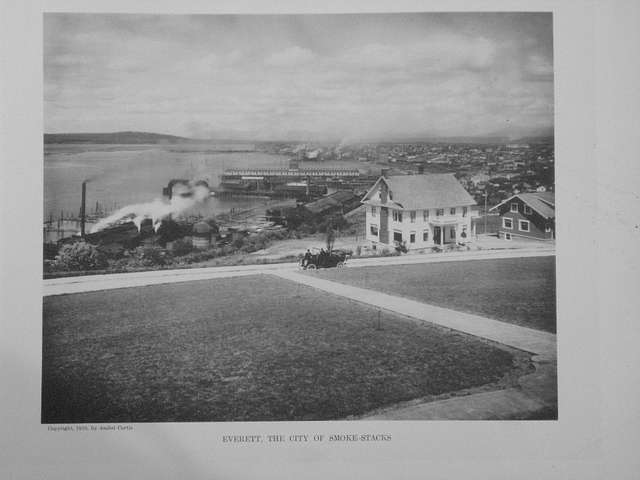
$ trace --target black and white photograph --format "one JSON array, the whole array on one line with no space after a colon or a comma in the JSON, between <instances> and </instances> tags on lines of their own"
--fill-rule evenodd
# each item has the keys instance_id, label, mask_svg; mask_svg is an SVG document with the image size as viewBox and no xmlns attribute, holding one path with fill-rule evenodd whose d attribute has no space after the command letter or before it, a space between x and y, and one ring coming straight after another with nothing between
<instances>
[{"instance_id":1,"label":"black and white photograph","mask_svg":"<svg viewBox=\"0 0 640 480\"><path fill-rule=\"evenodd\" d=\"M43 17L43 199L42 424L97 423L353 420L554 420L558 419L555 264L555 198L553 13L414 13L384 14L187 15L80 13L45 13Z\"/></svg>"},{"instance_id":2,"label":"black and white photograph","mask_svg":"<svg viewBox=\"0 0 640 480\"><path fill-rule=\"evenodd\" d=\"M638 298L640 67L635 50L640 40L640 4L631 0L329 0L314 2L291 0L0 0L0 411L0 477L14 480L127 479L524 479L634 480L640 471L640 418Z\"/></svg>"}]
</instances>

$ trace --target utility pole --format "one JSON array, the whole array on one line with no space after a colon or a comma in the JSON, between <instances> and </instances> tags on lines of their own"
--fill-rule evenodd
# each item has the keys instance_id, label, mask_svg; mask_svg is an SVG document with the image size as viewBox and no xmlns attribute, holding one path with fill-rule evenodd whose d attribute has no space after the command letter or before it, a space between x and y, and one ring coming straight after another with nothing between
<instances>
[{"instance_id":1,"label":"utility pole","mask_svg":"<svg viewBox=\"0 0 640 480\"><path fill-rule=\"evenodd\" d=\"M486 236L487 232L487 201L488 191L486 186L485 188L485 193L484 198L485 196L484 215L484 232L483 232Z\"/></svg>"}]
</instances>

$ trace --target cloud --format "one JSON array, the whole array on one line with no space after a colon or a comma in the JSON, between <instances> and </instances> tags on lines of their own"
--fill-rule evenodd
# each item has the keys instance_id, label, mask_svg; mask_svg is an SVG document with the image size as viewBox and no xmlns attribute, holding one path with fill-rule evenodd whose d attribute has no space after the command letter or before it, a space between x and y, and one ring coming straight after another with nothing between
<instances>
[{"instance_id":1,"label":"cloud","mask_svg":"<svg viewBox=\"0 0 640 480\"><path fill-rule=\"evenodd\" d=\"M345 67L370 70L400 70L421 71L435 73L443 73L461 69L478 70L486 70L493 65L498 49L494 42L482 37L474 38L451 34L432 35L418 43L407 45L399 45L372 43L356 48L348 50L340 59Z\"/></svg>"},{"instance_id":2,"label":"cloud","mask_svg":"<svg viewBox=\"0 0 640 480\"><path fill-rule=\"evenodd\" d=\"M548 79L553 78L553 66L551 60L539 54L532 54L527 57L524 72L529 78Z\"/></svg>"},{"instance_id":3,"label":"cloud","mask_svg":"<svg viewBox=\"0 0 640 480\"><path fill-rule=\"evenodd\" d=\"M541 47L543 42L530 40L535 31L526 33L500 31L497 20L490 28L479 29L477 23L451 25L444 23L407 33L403 22L393 23L395 16L375 16L382 29L358 30L360 22L365 25L366 15L345 30L334 16L317 16L312 28L301 29L295 17L281 16L273 23L242 18L199 17L196 25L180 16L145 17L139 29L136 17L124 22L90 21L61 22L45 29L45 126L53 131L87 131L141 129L202 137L239 132L246 136L282 138L288 132L305 130L323 136L347 134L357 136L431 132L446 135L465 135L498 128L506 116L539 123L543 119L553 125L552 51ZM157 34L164 28L169 34Z\"/></svg>"},{"instance_id":4,"label":"cloud","mask_svg":"<svg viewBox=\"0 0 640 480\"><path fill-rule=\"evenodd\" d=\"M306 65L314 60L315 56L311 50L297 46L291 46L282 51L276 52L266 57L264 61L264 64L271 67L294 67Z\"/></svg>"},{"instance_id":5,"label":"cloud","mask_svg":"<svg viewBox=\"0 0 640 480\"><path fill-rule=\"evenodd\" d=\"M67 53L48 58L47 65L55 67L80 67L86 65L92 61L92 57L86 54L71 53Z\"/></svg>"}]
</instances>

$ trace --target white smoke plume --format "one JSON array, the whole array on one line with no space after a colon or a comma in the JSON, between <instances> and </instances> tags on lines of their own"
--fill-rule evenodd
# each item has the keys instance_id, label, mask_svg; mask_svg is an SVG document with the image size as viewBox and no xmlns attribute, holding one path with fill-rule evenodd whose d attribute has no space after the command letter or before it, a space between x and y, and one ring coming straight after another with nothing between
<instances>
[{"instance_id":1,"label":"white smoke plume","mask_svg":"<svg viewBox=\"0 0 640 480\"><path fill-rule=\"evenodd\" d=\"M163 220L172 215L178 215L186 213L196 208L205 204L210 197L210 191L207 186L200 184L196 185L190 182L189 184L177 183L173 185L172 195L171 200L165 200L157 199L151 202L129 205L122 208L115 212L111 215L101 220L92 227L91 232L92 234L112 225L127 220L131 220L136 226L140 230L143 219L152 219L153 229L157 232Z\"/></svg>"}]
</instances>

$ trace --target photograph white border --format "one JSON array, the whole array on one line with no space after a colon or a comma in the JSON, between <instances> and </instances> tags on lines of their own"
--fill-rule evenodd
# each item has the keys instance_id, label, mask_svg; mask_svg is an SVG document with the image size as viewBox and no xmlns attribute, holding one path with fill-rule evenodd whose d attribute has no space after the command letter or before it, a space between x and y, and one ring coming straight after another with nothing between
<instances>
[{"instance_id":1,"label":"photograph white border","mask_svg":"<svg viewBox=\"0 0 640 480\"><path fill-rule=\"evenodd\" d=\"M593 230L593 212L598 212L598 222L604 227L604 205L634 191L630 183L601 184L617 180L595 160L597 132L616 133L605 121L615 113L597 108L595 90L603 74L595 69L594 52L600 51L606 60L621 65L625 57L607 49L602 30L612 35L621 21L629 28L624 9L599 8L590 2L453 1L330 1L318 2L268 1L259 2L151 1L47 1L15 2L2 0L2 115L0 123L3 190L1 244L3 333L1 337L3 430L0 446L0 470L5 478L355 478L609 478L617 468L615 478L629 478L639 460L631 452L639 435L627 432L624 443L613 438L613 428L626 425L611 407L625 408L637 423L638 389L628 385L623 396L608 397L624 378L604 376L617 336L597 320L603 313L603 294L616 294L597 277L599 267L607 276L625 265L615 256L631 252L638 238L625 224L609 223L609 234L626 233L615 245L609 244L610 264L594 263L595 242L583 229ZM40 423L42 235L42 12L229 13L316 13L417 11L553 11L554 29L557 248L559 421L534 422L449 421L435 422L288 422L161 424L135 424L132 432L107 432L92 434L53 432ZM390 433L391 442L274 446L223 444L221 435L282 433ZM625 108L613 91L604 96L619 108ZM634 268L620 270L623 278L633 279ZM631 171L638 166L626 159L622 165ZM626 145L624 153L637 156L637 151ZM631 353L623 358L629 361L638 358ZM637 263L637 253L627 260ZM614 149L611 143L597 148Z\"/></svg>"}]
</instances>

